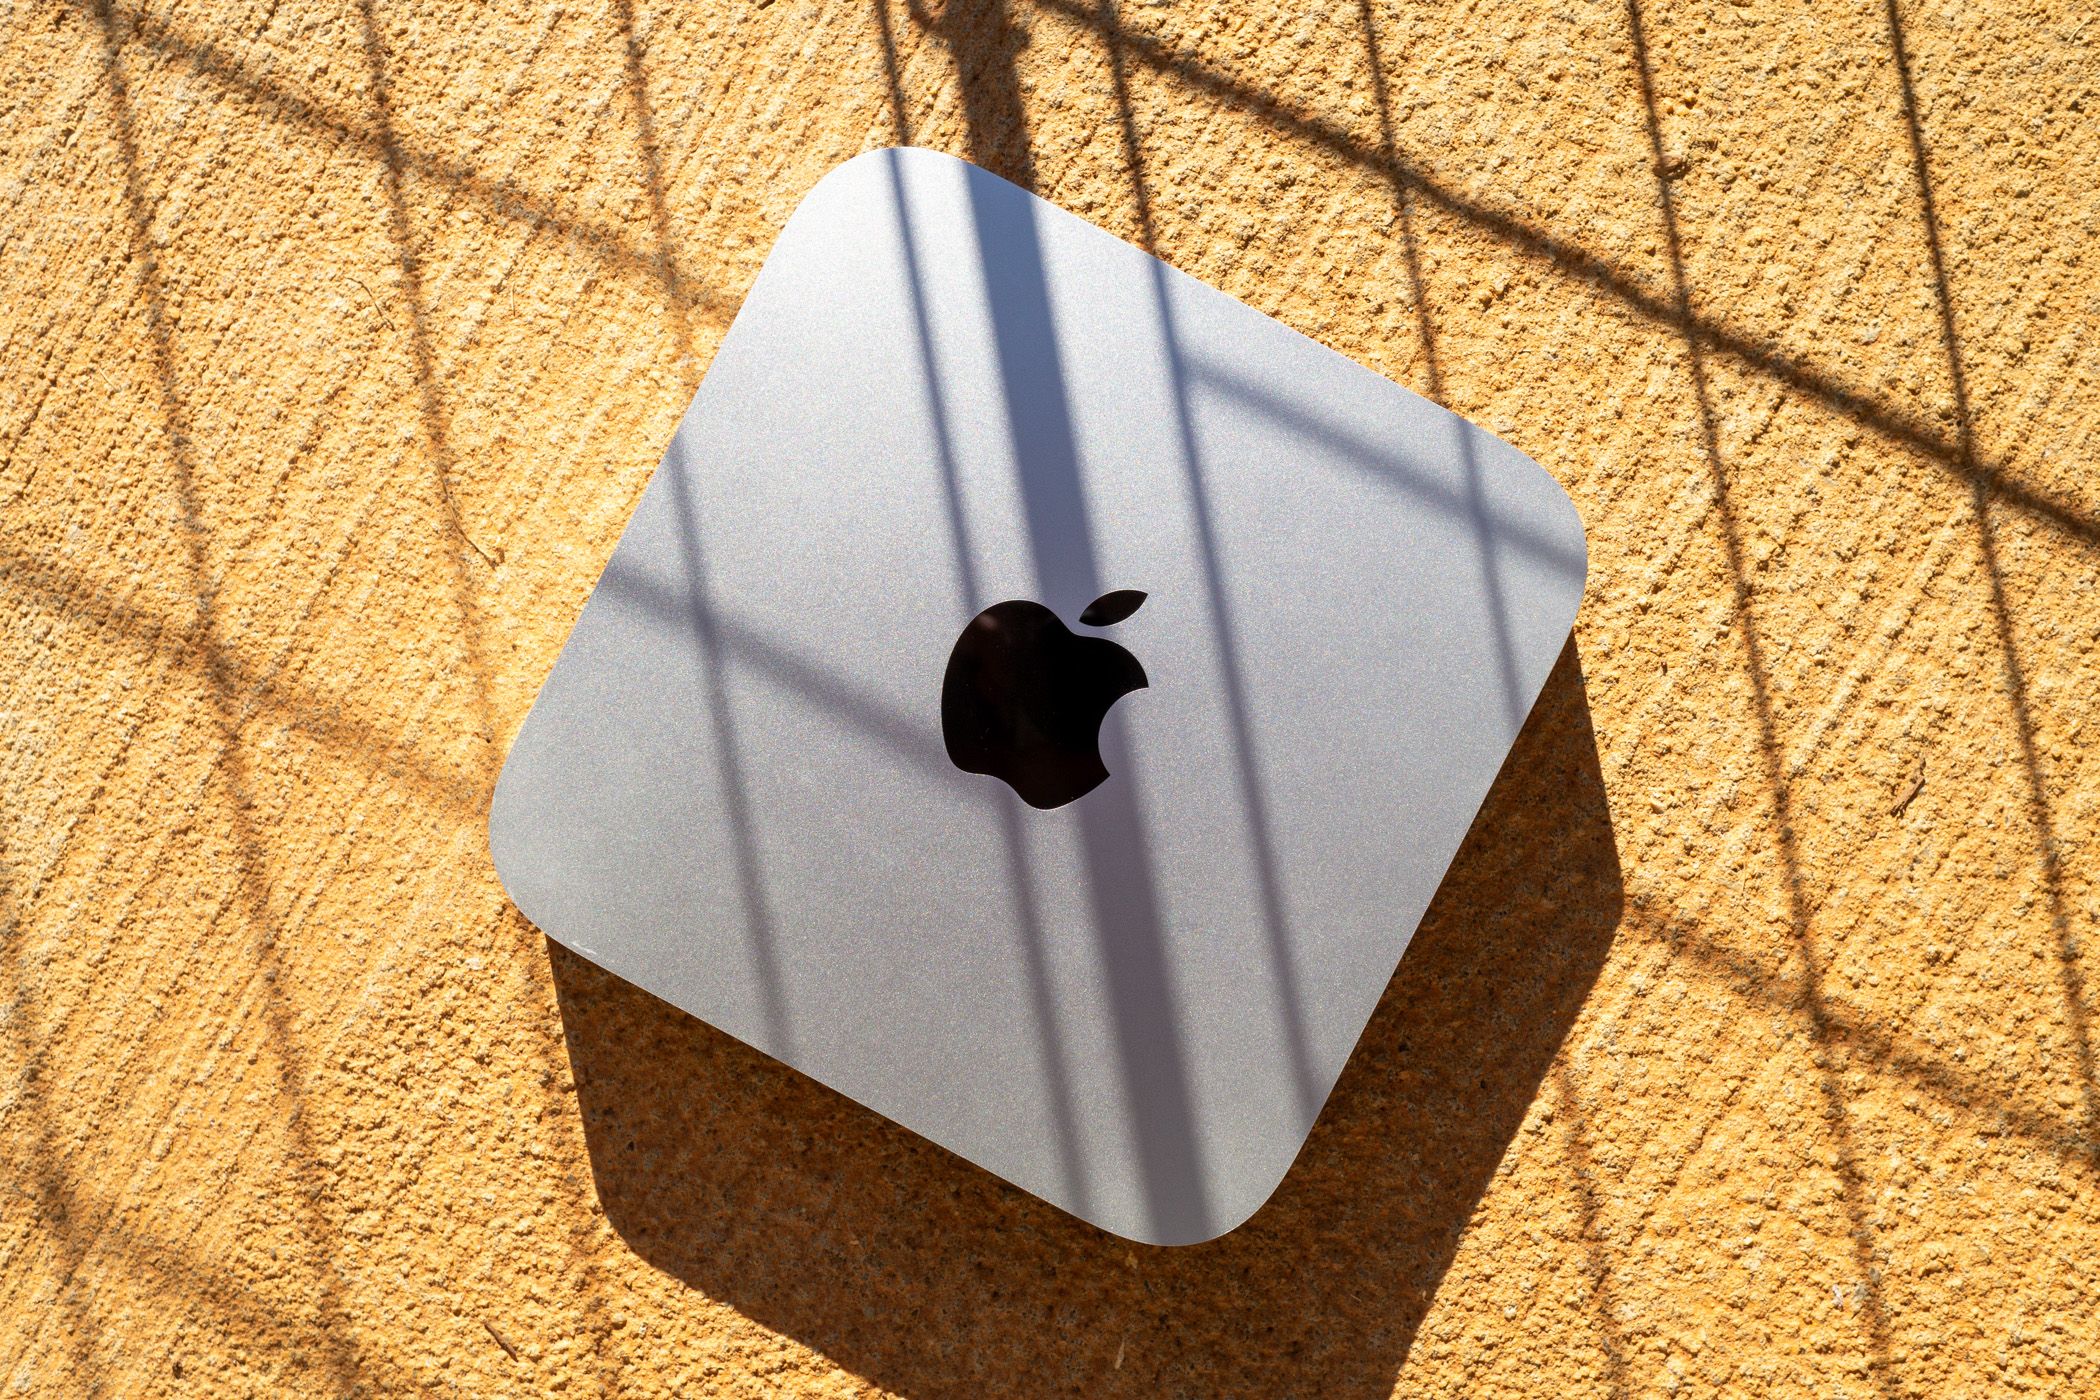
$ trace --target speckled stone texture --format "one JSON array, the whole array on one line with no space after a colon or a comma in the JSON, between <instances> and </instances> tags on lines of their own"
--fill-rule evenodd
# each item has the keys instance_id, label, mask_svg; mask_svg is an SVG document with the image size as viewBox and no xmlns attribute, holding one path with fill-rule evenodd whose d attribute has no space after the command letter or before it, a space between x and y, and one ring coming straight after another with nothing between
<instances>
[{"instance_id":1,"label":"speckled stone texture","mask_svg":"<svg viewBox=\"0 0 2100 1400\"><path fill-rule=\"evenodd\" d=\"M0 1395L1931 1396L2100 1393L2099 763L2100 27L2084 5L1862 0L1273 3L298 0L7 0L0 25ZM775 232L824 170L899 139L956 152L1017 180L1510 438L1563 481L1590 523L1591 584L1573 642L1301 1160L1270 1207L1214 1245L1147 1251L1078 1224L558 951L508 908L486 859L484 808L502 754Z\"/></svg>"}]
</instances>

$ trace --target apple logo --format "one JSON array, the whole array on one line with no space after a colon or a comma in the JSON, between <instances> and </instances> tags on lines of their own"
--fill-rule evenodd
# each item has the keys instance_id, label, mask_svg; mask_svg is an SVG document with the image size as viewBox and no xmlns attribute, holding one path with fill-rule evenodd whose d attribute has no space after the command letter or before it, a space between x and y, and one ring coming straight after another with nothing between
<instances>
[{"instance_id":1,"label":"apple logo","mask_svg":"<svg viewBox=\"0 0 2100 1400\"><path fill-rule=\"evenodd\" d=\"M1130 651L1104 638L1075 635L1049 608L1029 600L1010 600L986 608L967 625L953 647L944 676L941 705L943 735L950 758L963 771L992 775L1008 783L1027 804L1045 810L1073 802L1110 776L1099 751L1099 729L1109 710L1124 694L1149 686L1145 671ZM1080 614L1080 624L1104 628L1132 616L1148 595L1133 589L1102 594Z\"/></svg>"}]
</instances>

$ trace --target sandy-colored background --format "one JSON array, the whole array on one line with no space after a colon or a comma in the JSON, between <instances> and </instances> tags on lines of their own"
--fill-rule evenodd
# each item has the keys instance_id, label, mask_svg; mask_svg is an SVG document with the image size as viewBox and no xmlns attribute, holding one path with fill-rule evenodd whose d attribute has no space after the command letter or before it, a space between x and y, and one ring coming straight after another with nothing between
<instances>
[{"instance_id":1,"label":"sandy-colored background","mask_svg":"<svg viewBox=\"0 0 2100 1400\"><path fill-rule=\"evenodd\" d=\"M800 0L9 0L0 19L0 1394L1489 1395L2100 1393L2100 890L2100 481L2100 26L2086 5L1797 0L1329 3ZM1593 572L1575 641L1293 1176L1253 1223L1209 1247L1146 1251L1080 1225L560 953L508 909L484 852L484 805L500 757L768 245L804 190L839 160L902 139L975 158L1506 435L1562 480L1588 519Z\"/></svg>"}]
</instances>

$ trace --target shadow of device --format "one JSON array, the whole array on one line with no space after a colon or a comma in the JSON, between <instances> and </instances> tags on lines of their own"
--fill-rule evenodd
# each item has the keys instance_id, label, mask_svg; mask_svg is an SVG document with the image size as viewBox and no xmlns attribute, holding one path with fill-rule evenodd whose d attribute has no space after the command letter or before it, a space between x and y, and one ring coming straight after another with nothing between
<instances>
[{"instance_id":1,"label":"shadow of device","mask_svg":"<svg viewBox=\"0 0 2100 1400\"><path fill-rule=\"evenodd\" d=\"M597 1191L612 1227L644 1260L886 1389L913 1396L1025 1393L1386 1396L1467 1223L1599 972L1621 915L1622 886L1579 657L1569 642L1295 1165L1268 1204L1232 1234L1178 1250L1134 1246L1057 1210L550 943L550 958Z\"/></svg>"}]
</instances>

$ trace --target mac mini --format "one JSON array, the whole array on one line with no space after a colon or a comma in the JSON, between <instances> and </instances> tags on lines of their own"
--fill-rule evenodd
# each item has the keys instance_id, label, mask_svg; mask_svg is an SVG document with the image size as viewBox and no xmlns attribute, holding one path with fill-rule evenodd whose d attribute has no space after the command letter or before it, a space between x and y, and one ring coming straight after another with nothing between
<instances>
[{"instance_id":1,"label":"mac mini","mask_svg":"<svg viewBox=\"0 0 2100 1400\"><path fill-rule=\"evenodd\" d=\"M1261 1206L1292 1164L1568 637L1586 576L1585 532L1570 499L1538 465L1492 435L1007 181L941 153L897 148L860 155L824 177L792 215L723 342L507 757L492 803L489 844L508 894L547 936L647 991L1101 1229L1153 1245L1197 1243L1229 1230Z\"/></svg>"}]
</instances>

